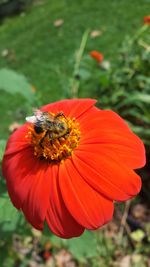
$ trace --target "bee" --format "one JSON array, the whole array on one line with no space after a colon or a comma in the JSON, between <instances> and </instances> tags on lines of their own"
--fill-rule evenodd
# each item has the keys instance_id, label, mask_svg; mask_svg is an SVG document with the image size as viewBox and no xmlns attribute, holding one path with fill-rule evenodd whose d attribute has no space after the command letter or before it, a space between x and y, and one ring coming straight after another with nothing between
<instances>
[{"instance_id":1,"label":"bee","mask_svg":"<svg viewBox=\"0 0 150 267\"><path fill-rule=\"evenodd\" d=\"M41 138L40 142L40 146L43 147L42 144L45 138L48 136L50 140L51 145L53 144L56 139L60 139L61 137L65 137L69 134L70 130L67 124L67 120L63 112L60 112L55 115L51 114L48 112L43 111L39 110L35 110L34 115L26 118L26 121L31 123L34 125L34 129L37 134L41 134L41 133L45 132L44 136ZM64 120L62 120L62 117L64 117Z\"/></svg>"}]
</instances>

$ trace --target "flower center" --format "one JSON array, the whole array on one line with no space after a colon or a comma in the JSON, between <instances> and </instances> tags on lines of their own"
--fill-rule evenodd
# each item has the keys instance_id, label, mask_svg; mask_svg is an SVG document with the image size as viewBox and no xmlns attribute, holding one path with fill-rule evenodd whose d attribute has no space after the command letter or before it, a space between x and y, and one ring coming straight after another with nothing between
<instances>
[{"instance_id":1,"label":"flower center","mask_svg":"<svg viewBox=\"0 0 150 267\"><path fill-rule=\"evenodd\" d=\"M56 163L70 156L75 148L76 148L79 142L80 136L79 124L74 119L66 118L62 112L55 114L47 112L42 112L40 118L35 116L35 120L29 128L29 131L27 137L29 138L30 142L34 149L34 155L38 158L47 160L51 163Z\"/></svg>"}]
</instances>

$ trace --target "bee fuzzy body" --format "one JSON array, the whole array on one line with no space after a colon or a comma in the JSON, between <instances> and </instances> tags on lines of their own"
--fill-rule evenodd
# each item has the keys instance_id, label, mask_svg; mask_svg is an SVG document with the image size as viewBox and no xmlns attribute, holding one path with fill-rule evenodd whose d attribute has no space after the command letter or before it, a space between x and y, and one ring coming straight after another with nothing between
<instances>
[{"instance_id":1,"label":"bee fuzzy body","mask_svg":"<svg viewBox=\"0 0 150 267\"><path fill-rule=\"evenodd\" d=\"M55 140L60 138L63 137L65 138L69 133L70 131L67 124L67 120L63 112L60 112L55 115L52 114L47 112L43 112L39 110L36 110L34 114L34 116L28 117L27 116L26 120L34 125L34 129L36 133L36 134L40 134L44 132L46 132L45 133L40 142L42 147L42 144L45 138L48 136L50 140L50 143L53 144Z\"/></svg>"}]
</instances>

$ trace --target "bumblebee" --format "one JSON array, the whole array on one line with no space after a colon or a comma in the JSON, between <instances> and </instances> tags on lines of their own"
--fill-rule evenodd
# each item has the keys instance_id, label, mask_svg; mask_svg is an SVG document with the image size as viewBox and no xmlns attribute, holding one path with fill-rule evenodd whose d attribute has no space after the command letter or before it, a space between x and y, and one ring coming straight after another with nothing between
<instances>
[{"instance_id":1,"label":"bumblebee","mask_svg":"<svg viewBox=\"0 0 150 267\"><path fill-rule=\"evenodd\" d=\"M34 112L34 116L28 117L26 119L27 122L33 123L35 132L38 134L45 132L44 136L41 138L40 143L41 147L44 140L47 136L49 137L51 145L53 144L56 139L60 139L61 137L65 137L69 134L70 130L68 127L67 122L67 120L63 112L60 112L55 115L52 114L48 112L43 112L39 110L37 110ZM62 117L64 118L62 121Z\"/></svg>"}]
</instances>

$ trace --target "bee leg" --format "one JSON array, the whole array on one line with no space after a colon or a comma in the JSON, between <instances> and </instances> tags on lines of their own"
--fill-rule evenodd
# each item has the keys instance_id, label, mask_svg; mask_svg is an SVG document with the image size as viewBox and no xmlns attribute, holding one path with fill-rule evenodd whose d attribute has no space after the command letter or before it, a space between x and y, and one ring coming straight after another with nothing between
<instances>
[{"instance_id":1,"label":"bee leg","mask_svg":"<svg viewBox=\"0 0 150 267\"><path fill-rule=\"evenodd\" d=\"M43 144L42 144L44 140L44 136L40 141L39 144L42 149L44 149Z\"/></svg>"},{"instance_id":2,"label":"bee leg","mask_svg":"<svg viewBox=\"0 0 150 267\"><path fill-rule=\"evenodd\" d=\"M42 144L44 140L48 133L46 132L45 134L41 139L39 143L40 147L43 149L44 149L43 144Z\"/></svg>"},{"instance_id":3,"label":"bee leg","mask_svg":"<svg viewBox=\"0 0 150 267\"><path fill-rule=\"evenodd\" d=\"M63 112L60 112L55 115L55 119L56 119L63 116L65 118L66 120L66 118Z\"/></svg>"},{"instance_id":4,"label":"bee leg","mask_svg":"<svg viewBox=\"0 0 150 267\"><path fill-rule=\"evenodd\" d=\"M68 128L64 136L63 136L65 139L69 137L70 133L70 129Z\"/></svg>"},{"instance_id":5,"label":"bee leg","mask_svg":"<svg viewBox=\"0 0 150 267\"><path fill-rule=\"evenodd\" d=\"M48 133L49 138L50 140L50 144L53 145L54 143L54 139L52 135L52 133Z\"/></svg>"},{"instance_id":6,"label":"bee leg","mask_svg":"<svg viewBox=\"0 0 150 267\"><path fill-rule=\"evenodd\" d=\"M69 135L70 133L70 128L68 128L66 134Z\"/></svg>"}]
</instances>

